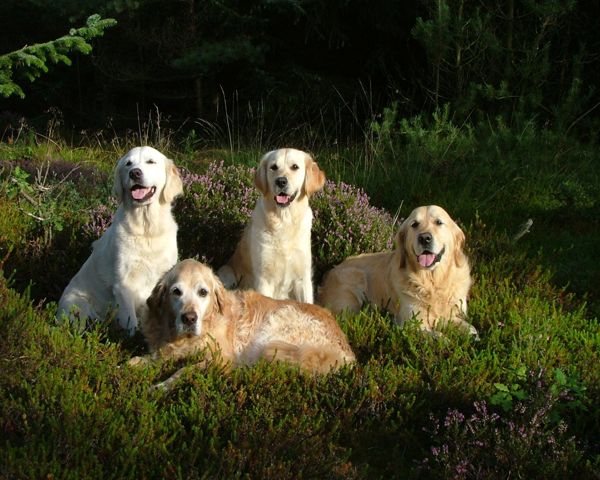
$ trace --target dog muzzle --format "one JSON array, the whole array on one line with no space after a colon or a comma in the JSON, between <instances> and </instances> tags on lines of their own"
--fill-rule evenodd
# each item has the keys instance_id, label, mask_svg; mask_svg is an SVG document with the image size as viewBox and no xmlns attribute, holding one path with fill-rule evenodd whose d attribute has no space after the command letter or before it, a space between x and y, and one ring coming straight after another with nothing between
<instances>
[{"instance_id":1,"label":"dog muzzle","mask_svg":"<svg viewBox=\"0 0 600 480\"><path fill-rule=\"evenodd\" d=\"M441 251L437 254L427 251L425 251L417 256L418 263L424 268L431 268L441 260L445 252L445 245Z\"/></svg>"}]
</instances>

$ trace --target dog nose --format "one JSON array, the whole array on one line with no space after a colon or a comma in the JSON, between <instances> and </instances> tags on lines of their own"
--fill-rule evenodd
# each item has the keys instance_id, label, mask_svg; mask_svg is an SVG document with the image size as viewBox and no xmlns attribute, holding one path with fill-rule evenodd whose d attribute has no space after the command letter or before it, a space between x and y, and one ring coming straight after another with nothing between
<instances>
[{"instance_id":1,"label":"dog nose","mask_svg":"<svg viewBox=\"0 0 600 480\"><path fill-rule=\"evenodd\" d=\"M194 324L197 320L197 314L194 312L187 312L181 314L181 320L184 325L190 326Z\"/></svg>"},{"instance_id":2,"label":"dog nose","mask_svg":"<svg viewBox=\"0 0 600 480\"><path fill-rule=\"evenodd\" d=\"M130 170L129 175L130 179L137 181L141 180L143 174L141 169L139 168L132 168L134 169Z\"/></svg>"},{"instance_id":3,"label":"dog nose","mask_svg":"<svg viewBox=\"0 0 600 480\"><path fill-rule=\"evenodd\" d=\"M277 177L275 181L275 185L280 188L284 188L287 186L288 182L287 178L285 177Z\"/></svg>"},{"instance_id":4,"label":"dog nose","mask_svg":"<svg viewBox=\"0 0 600 480\"><path fill-rule=\"evenodd\" d=\"M423 246L426 247L431 245L433 239L431 234L427 232L425 233L419 234L418 238L418 242Z\"/></svg>"}]
</instances>

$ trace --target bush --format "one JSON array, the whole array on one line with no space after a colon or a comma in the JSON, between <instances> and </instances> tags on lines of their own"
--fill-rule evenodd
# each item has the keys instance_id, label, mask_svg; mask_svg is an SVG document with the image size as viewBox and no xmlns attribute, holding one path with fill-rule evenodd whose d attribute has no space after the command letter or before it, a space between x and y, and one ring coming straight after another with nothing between
<instances>
[{"instance_id":1,"label":"bush","mask_svg":"<svg viewBox=\"0 0 600 480\"><path fill-rule=\"evenodd\" d=\"M593 401L600 395L598 361L599 326L580 299L553 284L552 270L544 266L544 257L559 263L553 255L524 248L535 231L518 241L469 210L470 225L465 226L475 282L469 302L469 319L482 335L478 342L450 328L440 340L422 334L414 323L401 328L375 308L366 308L356 315L339 315L338 320L358 358L354 366L328 376L305 376L292 367L265 362L225 374L216 365L189 371L169 394L148 389L184 364L194 364L198 359L157 363L139 371L128 368L124 363L142 347L133 340L113 339L107 325L97 325L82 335L54 321L55 306L39 300L56 298L89 253L91 242L105 231L117 206L109 197L110 179L87 175L64 182L60 202L35 184L35 178L19 173L13 182L7 169L0 174L0 323L3 327L0 345L0 478L16 478L407 478L590 477L599 476L598 437L600 414ZM184 170L185 193L173 207L179 226L180 256L202 256L218 267L232 252L259 194L252 184L252 168L213 163L203 175ZM328 181L323 191L314 196L313 250L315 278L347 255L389 248L393 230L391 215L373 207L362 189ZM463 193L465 185L426 179L412 187L420 195L409 202L412 207L424 199L428 186L454 198ZM564 195L572 197L572 203L588 210L593 197L573 184L565 184ZM388 193L400 201L406 193L399 182ZM498 202L495 218L513 205ZM49 188L64 177L49 175ZM578 228L589 227L575 211ZM51 219L45 224L24 212ZM14 278L9 288L1 269ZM565 229L550 229L554 237ZM38 200L32 205L24 194Z\"/></svg>"},{"instance_id":2,"label":"bush","mask_svg":"<svg viewBox=\"0 0 600 480\"><path fill-rule=\"evenodd\" d=\"M531 371L528 377L529 384L525 391L521 391L520 400L501 413L490 408L485 400L474 402L471 413L466 415L457 409L449 409L442 421L434 415L430 416L429 432L433 441L428 455L422 462L422 469L434 478L463 479L527 478L560 479L573 476L591 477L593 472L591 466L581 462L584 448L577 441L565 420L565 411L571 409L586 410L578 397L582 393L580 389L571 390L562 382L549 382L544 372ZM560 377L565 375L557 369Z\"/></svg>"},{"instance_id":3,"label":"bush","mask_svg":"<svg viewBox=\"0 0 600 480\"><path fill-rule=\"evenodd\" d=\"M228 260L240 238L245 225L249 220L259 194L253 183L253 169L240 165L226 166L221 162L209 165L207 172L200 175L185 171L183 175L185 194L175 208L179 231L180 258L199 257L217 268ZM312 239L313 262L315 271L315 279L319 279L324 272L350 255L392 248L393 220L388 213L369 204L369 198L363 190L346 184L327 181L324 189L311 199L314 216Z\"/></svg>"}]
</instances>

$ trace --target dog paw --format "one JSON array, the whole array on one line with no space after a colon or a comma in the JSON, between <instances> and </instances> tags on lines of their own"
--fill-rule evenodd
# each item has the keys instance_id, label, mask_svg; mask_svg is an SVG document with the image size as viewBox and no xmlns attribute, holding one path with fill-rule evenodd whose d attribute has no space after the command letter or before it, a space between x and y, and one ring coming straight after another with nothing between
<instances>
[{"instance_id":1,"label":"dog paw","mask_svg":"<svg viewBox=\"0 0 600 480\"><path fill-rule=\"evenodd\" d=\"M135 356L130 359L127 363L128 365L136 367L142 366L146 365L150 363L148 358L147 357L139 356Z\"/></svg>"}]
</instances>

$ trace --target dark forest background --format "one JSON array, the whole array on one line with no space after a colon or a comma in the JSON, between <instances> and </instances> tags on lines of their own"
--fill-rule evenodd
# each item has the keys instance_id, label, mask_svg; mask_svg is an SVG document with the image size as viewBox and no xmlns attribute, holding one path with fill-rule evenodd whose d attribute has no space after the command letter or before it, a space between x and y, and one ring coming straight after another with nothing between
<instances>
[{"instance_id":1,"label":"dark forest background","mask_svg":"<svg viewBox=\"0 0 600 480\"><path fill-rule=\"evenodd\" d=\"M591 0L413 0L409 1L317 0L83 0L4 0L0 5L0 55L34 43L52 40L80 25L94 12L119 22L94 41L92 55L72 54L73 65L56 65L34 83L21 79L26 98L13 97L0 100L4 126L22 116L34 123L59 112L68 128L131 128L153 112L161 112L165 121L177 125L200 119L219 124L235 117L240 125L260 122L265 129L292 129L305 122L319 122L339 137L352 138L354 128L374 120L391 104L401 117L430 112L448 104L455 122L476 122L500 116L505 124L517 127L524 122L534 121L567 132L576 128L578 136L595 136L599 97L597 88L600 71L599 1Z\"/></svg>"}]
</instances>

